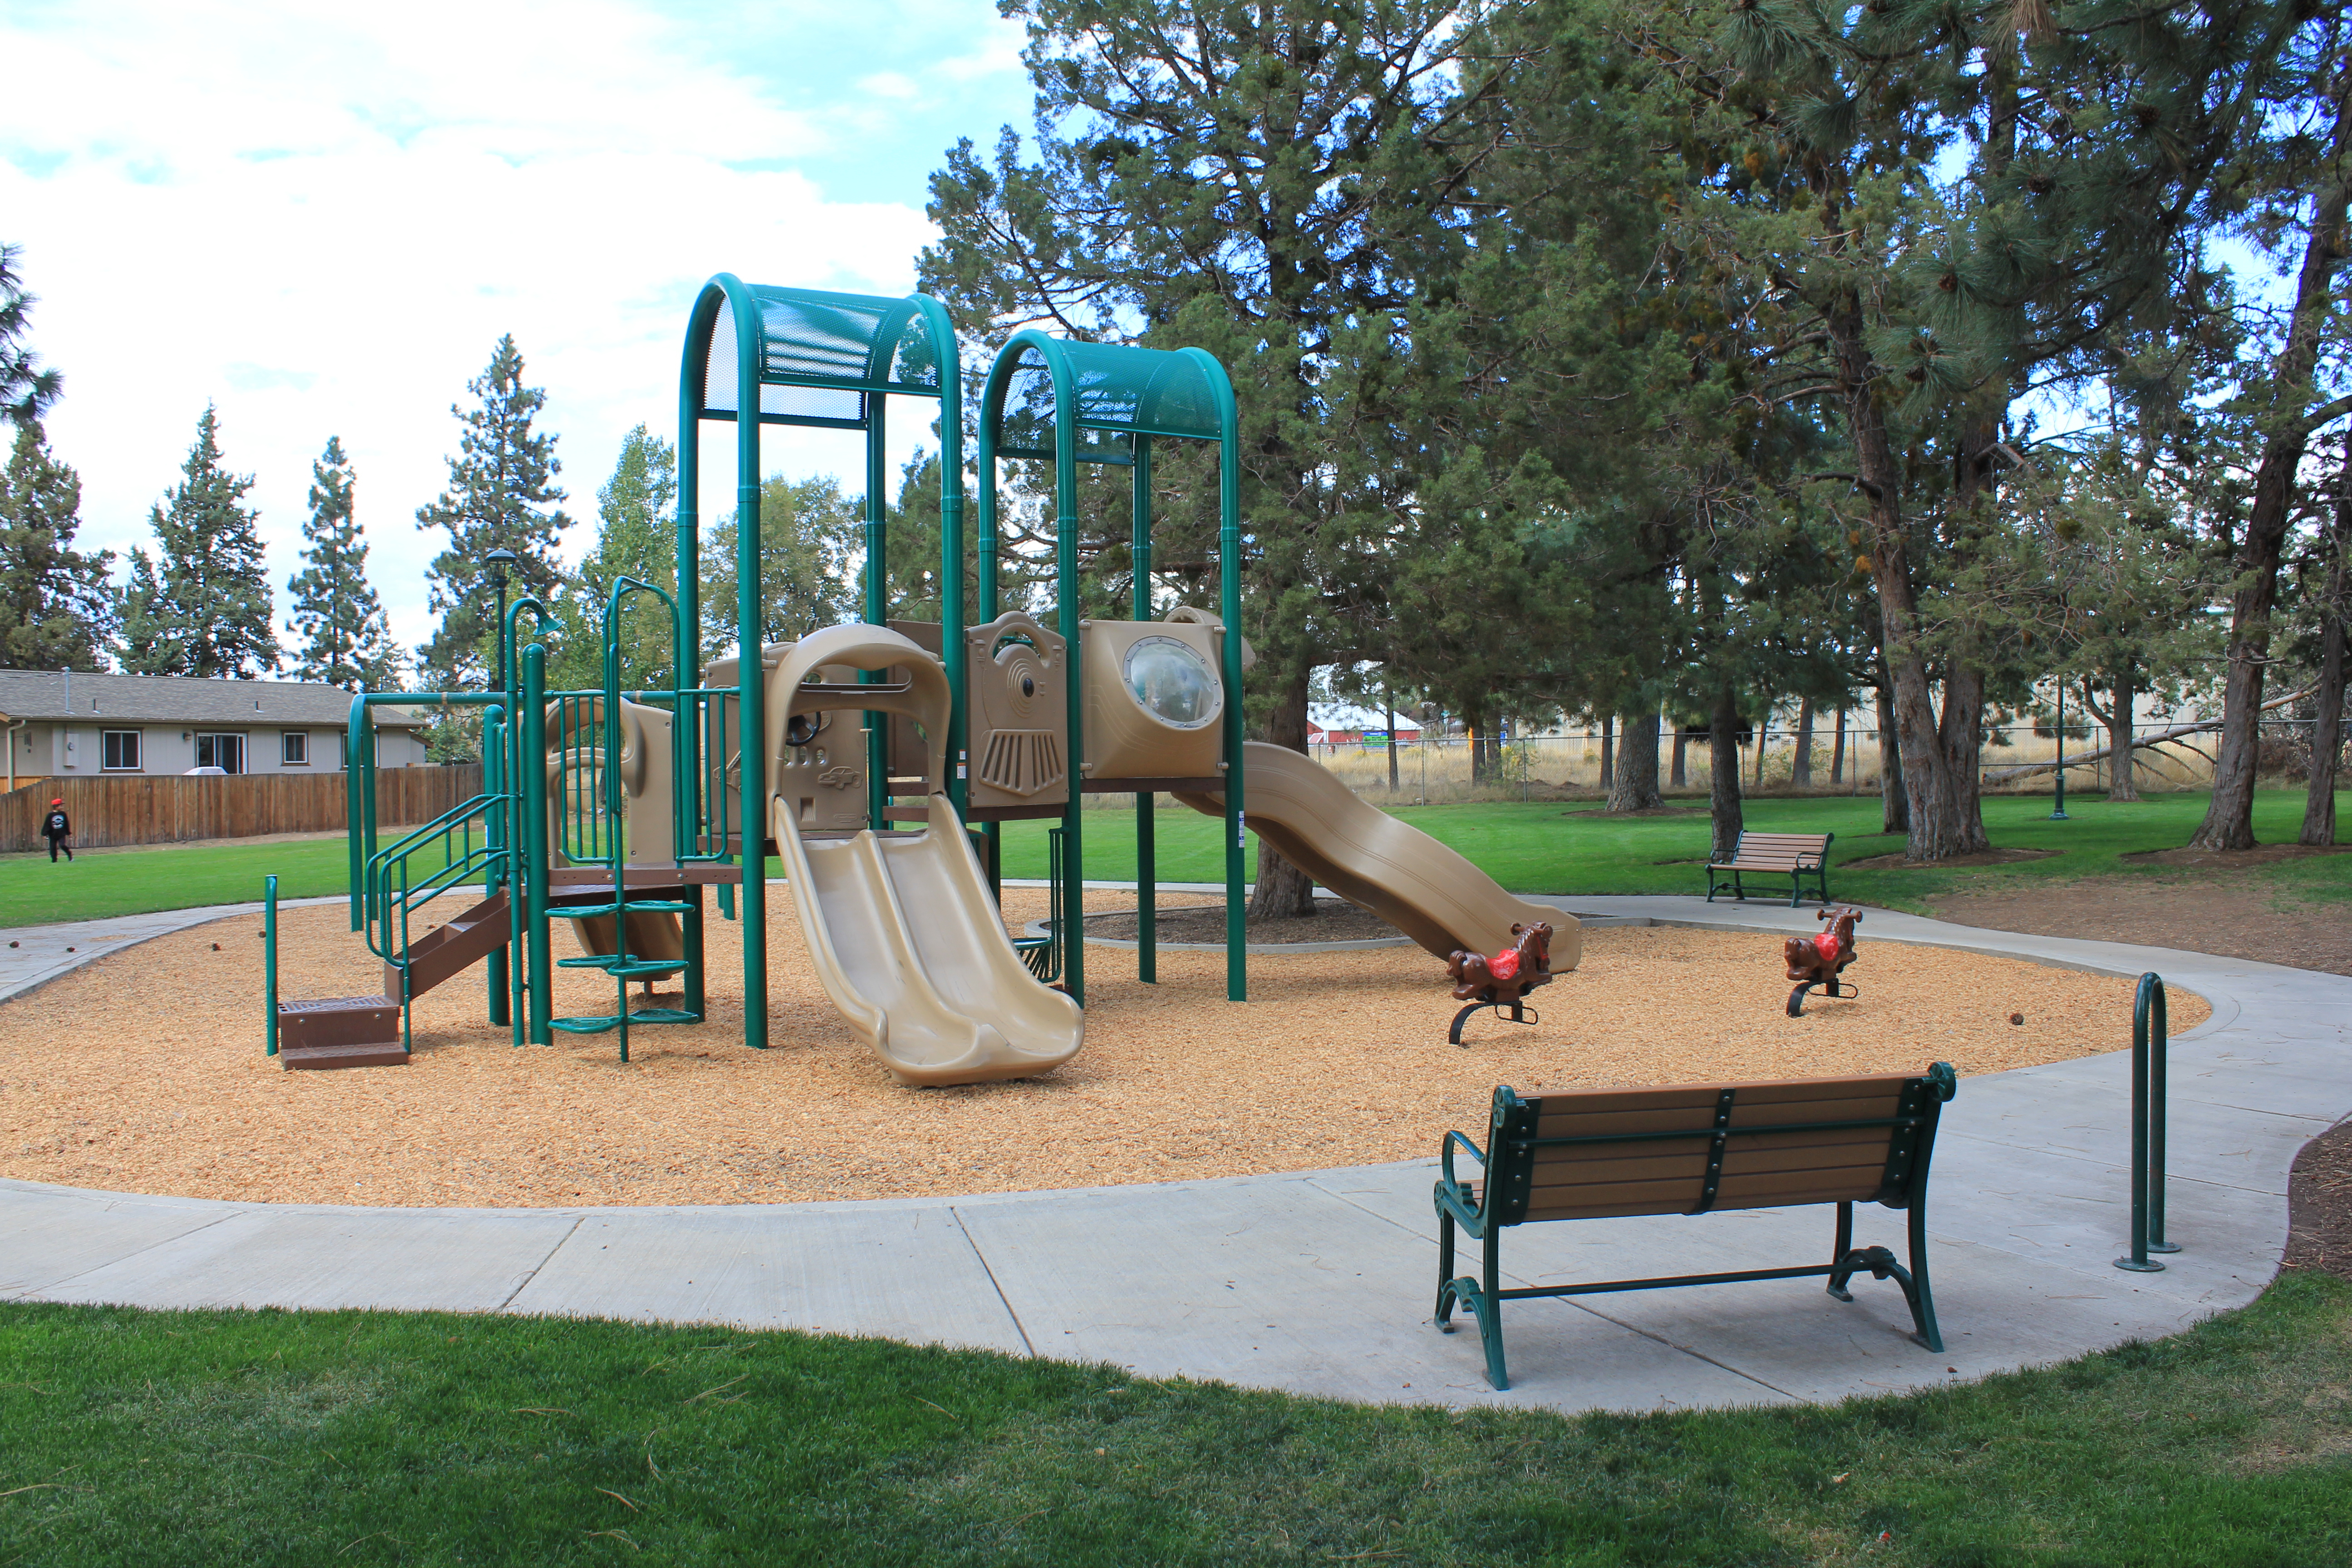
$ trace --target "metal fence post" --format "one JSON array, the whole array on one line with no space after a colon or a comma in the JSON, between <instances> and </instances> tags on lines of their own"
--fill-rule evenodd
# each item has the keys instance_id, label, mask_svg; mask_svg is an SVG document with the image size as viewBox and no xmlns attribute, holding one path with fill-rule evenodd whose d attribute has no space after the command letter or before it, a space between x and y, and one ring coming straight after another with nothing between
<instances>
[{"instance_id":1,"label":"metal fence post","mask_svg":"<svg viewBox=\"0 0 2352 1568\"><path fill-rule=\"evenodd\" d=\"M266 1024L267 1056L275 1057L278 1054L278 1005L277 977L277 903L278 877L271 874L265 877L265 980L267 1019Z\"/></svg>"}]
</instances>

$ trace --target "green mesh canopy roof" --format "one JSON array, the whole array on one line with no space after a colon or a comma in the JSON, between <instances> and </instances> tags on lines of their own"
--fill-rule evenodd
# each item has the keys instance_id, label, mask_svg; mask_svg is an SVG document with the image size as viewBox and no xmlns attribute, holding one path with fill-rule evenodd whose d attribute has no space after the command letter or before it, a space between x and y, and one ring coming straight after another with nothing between
<instances>
[{"instance_id":1,"label":"green mesh canopy roof","mask_svg":"<svg viewBox=\"0 0 2352 1568\"><path fill-rule=\"evenodd\" d=\"M1192 354L1138 347L1055 340L1067 363L1083 461L1128 462L1131 443L1115 438L1139 435L1215 440L1222 435L1218 399L1202 363ZM1052 379L1042 350L1024 348L1008 383L998 426L1002 455L1050 459L1055 448L1055 401Z\"/></svg>"},{"instance_id":2,"label":"green mesh canopy roof","mask_svg":"<svg viewBox=\"0 0 2352 1568\"><path fill-rule=\"evenodd\" d=\"M761 423L863 429L869 422L871 395L888 393L941 396L939 353L925 321L913 300L752 285L749 289L761 317L757 363L761 384L758 416ZM713 320L705 362L701 416L732 421L738 415L738 350L735 314L722 300Z\"/></svg>"}]
</instances>

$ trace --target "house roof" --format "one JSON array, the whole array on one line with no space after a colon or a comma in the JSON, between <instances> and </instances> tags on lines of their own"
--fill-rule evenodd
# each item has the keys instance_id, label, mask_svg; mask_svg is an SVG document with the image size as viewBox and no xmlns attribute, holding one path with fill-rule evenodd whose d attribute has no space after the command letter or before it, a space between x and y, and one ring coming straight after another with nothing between
<instances>
[{"instance_id":1,"label":"house roof","mask_svg":"<svg viewBox=\"0 0 2352 1568\"><path fill-rule=\"evenodd\" d=\"M12 720L195 723L247 726L342 727L348 721L352 694L334 686L316 683L0 669L0 707ZM379 707L373 710L378 728L411 728L425 721L411 710Z\"/></svg>"}]
</instances>

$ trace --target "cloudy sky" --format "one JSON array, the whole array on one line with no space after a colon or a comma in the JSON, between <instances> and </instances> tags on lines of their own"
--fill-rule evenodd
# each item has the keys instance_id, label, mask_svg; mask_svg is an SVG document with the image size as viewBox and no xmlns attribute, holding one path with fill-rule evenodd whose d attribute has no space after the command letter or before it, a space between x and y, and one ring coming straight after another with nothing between
<instances>
[{"instance_id":1,"label":"cloudy sky","mask_svg":"<svg viewBox=\"0 0 2352 1568\"><path fill-rule=\"evenodd\" d=\"M1028 121L1019 33L987 0L772 0L766 4L412 0L400 6L8 0L0 16L10 90L0 96L0 226L36 295L31 346L68 378L48 426L56 447L83 476L83 544L121 550L148 538L147 511L176 476L206 402L216 404L232 467L251 473L278 595L295 566L310 463L332 435L354 456L373 577L406 644L430 631L422 570L437 547L413 518L442 488L457 428L449 410L509 331L549 403L541 427L558 432L577 556L623 434L641 421L671 435L679 338L698 285L720 269L754 280L899 295L913 287L913 256L929 240L925 180L952 141ZM814 432L788 447L771 438L772 465L860 479L855 437Z\"/></svg>"}]
</instances>

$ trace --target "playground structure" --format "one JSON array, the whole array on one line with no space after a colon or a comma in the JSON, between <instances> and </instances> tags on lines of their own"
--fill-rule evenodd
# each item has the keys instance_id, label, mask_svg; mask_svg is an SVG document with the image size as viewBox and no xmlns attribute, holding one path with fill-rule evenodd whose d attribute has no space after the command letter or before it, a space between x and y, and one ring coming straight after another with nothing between
<instances>
[{"instance_id":1,"label":"playground structure","mask_svg":"<svg viewBox=\"0 0 2352 1568\"><path fill-rule=\"evenodd\" d=\"M1459 856L1361 801L1306 757L1243 740L1238 435L1233 391L1207 352L1080 343L1023 330L995 356L977 418L977 531L967 563L958 342L938 302L747 285L724 273L705 285L690 315L681 363L676 587L622 578L604 605L600 689L547 689L548 606L530 596L501 609L499 690L357 695L350 721L350 923L383 963L381 994L280 1003L270 980L268 1046L289 1068L405 1062L415 999L479 965L491 1019L521 1044L551 1044L554 1033L614 1033L625 1062L632 1027L703 1021L705 889L741 931L745 1046L766 1047L768 858L779 857L813 966L838 1014L902 1083L941 1085L1034 1076L1066 1061L1083 1044L1085 795L1136 796L1139 979L1156 982L1154 795L1223 819L1228 999L1247 998L1243 896L1244 826L1327 886L1389 920L1431 952L1499 951L1527 921L1559 923L1564 969L1577 962L1576 922L1507 894ZM862 620L784 644L762 641L760 436L770 424L862 433L866 479ZM391 702L478 712L485 767L482 793L388 846L378 847L368 708ZM891 396L928 397L938 408L941 604L936 623L888 616L886 411ZM1219 452L1218 610L1174 606L1154 618L1152 452L1163 441L1216 442ZM699 442L706 422L735 426L738 654L701 664ZM1007 459L1051 466L1057 544L1051 614L1001 604L999 468ZM1131 470L1132 619L1080 618L1080 462ZM1014 942L998 912L1003 821L1047 819L1054 899L1045 938ZM551 978L562 967L601 971L615 986L611 1012L553 1016ZM625 621L659 609L671 633L667 668L624 668ZM628 985L677 979L677 1005L632 1005ZM417 930L421 911L457 889L475 896L463 912ZM551 924L572 921L581 953L554 957Z\"/></svg>"}]
</instances>

